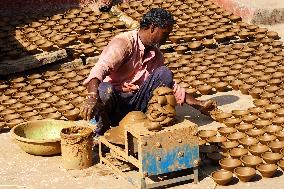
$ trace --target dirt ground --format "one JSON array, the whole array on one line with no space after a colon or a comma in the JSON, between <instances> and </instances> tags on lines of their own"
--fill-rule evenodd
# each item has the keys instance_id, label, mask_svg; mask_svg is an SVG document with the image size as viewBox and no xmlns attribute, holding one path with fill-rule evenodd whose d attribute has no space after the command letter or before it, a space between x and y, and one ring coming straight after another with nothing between
<instances>
[{"instance_id":1,"label":"dirt ground","mask_svg":"<svg viewBox=\"0 0 284 189\"><path fill-rule=\"evenodd\" d=\"M60 156L43 157L30 155L21 150L12 140L9 135L8 131L3 131L0 134L0 163L0 188L10 189L14 188L43 189L66 189L116 189L127 188L131 189L135 187L120 177L116 177L107 167L97 164L85 170L78 170L66 171L62 166ZM284 177L280 170L273 179L263 179L258 175L254 181L255 182L243 183L237 180L234 180L231 185L226 187L216 186L213 180L208 176L216 167L212 167L209 162L203 162L199 169L199 178L200 182L194 185L191 181L180 185L172 186L172 188L180 189L187 188L197 189L230 188L234 189L243 188L252 189L256 188L260 189L264 189L268 188L273 189L280 189L284 183ZM213 98L217 101L219 108L225 111L230 111L234 109L246 109L253 106L251 97L247 95L243 95L238 91L231 91L202 96L201 99L206 99ZM177 108L178 114L198 124L200 129L209 128L216 129L220 124L201 114L197 111L187 106Z\"/></svg>"}]
</instances>

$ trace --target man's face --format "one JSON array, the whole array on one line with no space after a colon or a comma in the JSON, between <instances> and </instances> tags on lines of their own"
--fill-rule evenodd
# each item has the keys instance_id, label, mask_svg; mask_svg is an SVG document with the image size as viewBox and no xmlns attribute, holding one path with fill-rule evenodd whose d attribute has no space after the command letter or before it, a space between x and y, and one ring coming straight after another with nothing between
<instances>
[{"instance_id":1,"label":"man's face","mask_svg":"<svg viewBox=\"0 0 284 189\"><path fill-rule=\"evenodd\" d=\"M172 30L173 26L171 26L173 25L169 26L165 28L154 27L154 29L151 25L150 30L150 36L149 36L151 39L151 46L158 47L159 47L165 43L168 37Z\"/></svg>"}]
</instances>

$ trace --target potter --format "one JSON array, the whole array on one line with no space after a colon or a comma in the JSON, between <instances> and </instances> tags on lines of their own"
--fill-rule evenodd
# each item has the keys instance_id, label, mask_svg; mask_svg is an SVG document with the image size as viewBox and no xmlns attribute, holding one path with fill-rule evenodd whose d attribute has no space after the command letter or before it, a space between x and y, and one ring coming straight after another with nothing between
<instances>
[{"instance_id":1,"label":"potter","mask_svg":"<svg viewBox=\"0 0 284 189\"><path fill-rule=\"evenodd\" d=\"M197 100L185 92L185 89L180 86L173 81L173 74L164 64L164 60L163 55L159 49L160 45L164 44L173 28L174 22L173 16L167 11L161 8L155 8L146 13L141 20L140 25L140 29L122 33L113 38L104 49L98 61L92 69L89 76L84 82L88 90L87 98L83 104L81 111L81 115L85 120L89 120L95 117L97 123L96 136L102 135L112 126L116 126L123 117L130 111L141 111L145 113L147 111L148 103L152 96L155 89L161 86L171 88L177 103L181 105L186 103L201 111L203 113L208 113L208 110L215 108L215 102L210 100L208 101L201 101Z\"/></svg>"}]
</instances>

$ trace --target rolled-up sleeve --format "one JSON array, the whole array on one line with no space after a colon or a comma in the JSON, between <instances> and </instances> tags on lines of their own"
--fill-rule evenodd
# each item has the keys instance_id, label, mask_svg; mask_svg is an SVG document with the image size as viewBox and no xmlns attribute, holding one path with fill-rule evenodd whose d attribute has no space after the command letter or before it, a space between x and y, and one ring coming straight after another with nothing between
<instances>
[{"instance_id":1,"label":"rolled-up sleeve","mask_svg":"<svg viewBox=\"0 0 284 189\"><path fill-rule=\"evenodd\" d=\"M178 84L174 83L173 89L174 95L178 104L182 105L185 101L185 98L186 94L185 89L179 86Z\"/></svg>"},{"instance_id":2,"label":"rolled-up sleeve","mask_svg":"<svg viewBox=\"0 0 284 189\"><path fill-rule=\"evenodd\" d=\"M129 44L127 40L128 39L120 38L114 38L114 39L110 41L110 42L103 51L101 55L100 56L98 61L93 68L92 68L88 77L83 83L85 86L91 79L95 78L99 79L101 81L108 75L113 71L117 70L120 66L126 56L129 54L130 50Z\"/></svg>"}]
</instances>

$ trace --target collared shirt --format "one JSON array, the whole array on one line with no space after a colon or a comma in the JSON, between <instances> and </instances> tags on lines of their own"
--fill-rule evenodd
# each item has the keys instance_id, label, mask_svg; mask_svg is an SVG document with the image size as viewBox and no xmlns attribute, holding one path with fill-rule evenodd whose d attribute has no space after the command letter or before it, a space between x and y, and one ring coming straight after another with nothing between
<instances>
[{"instance_id":1,"label":"collared shirt","mask_svg":"<svg viewBox=\"0 0 284 189\"><path fill-rule=\"evenodd\" d=\"M98 61L92 69L88 77L83 84L87 84L91 79L96 78L104 82L110 82L117 90L125 92L130 92L135 93L151 73L157 68L164 65L164 60L162 52L157 48L152 48L145 53L144 55L145 47L140 39L138 34L138 30L132 30L134 31L125 32L114 37L105 48L100 56ZM173 89L174 93L177 103L182 104L185 102L185 89L181 87L174 83Z\"/></svg>"}]
</instances>

